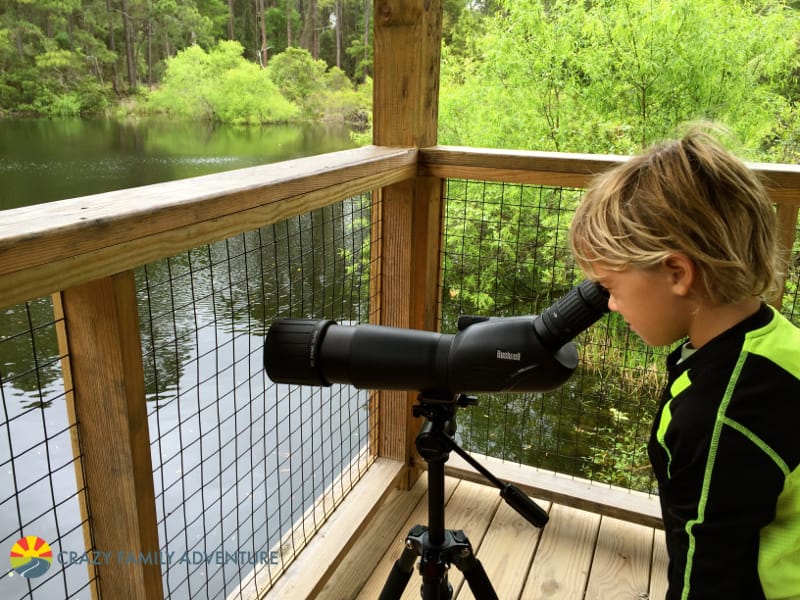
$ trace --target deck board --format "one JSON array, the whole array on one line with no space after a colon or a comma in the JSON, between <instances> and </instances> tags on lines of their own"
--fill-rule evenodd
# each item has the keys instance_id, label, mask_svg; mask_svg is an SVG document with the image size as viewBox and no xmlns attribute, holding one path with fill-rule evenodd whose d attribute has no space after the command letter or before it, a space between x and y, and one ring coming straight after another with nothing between
<instances>
[{"instance_id":1,"label":"deck board","mask_svg":"<svg viewBox=\"0 0 800 600\"><path fill-rule=\"evenodd\" d=\"M377 598L395 561L400 555L403 549L405 536L416 523L425 523L427 512L427 495L421 495L411 515L403 522L397 521L397 532L387 551L382 556L379 563L370 569L371 575L357 595L358 600L373 600ZM447 478L445 488L445 497L449 500L460 482L454 479ZM333 600L339 600L350 597L350 592L344 593L333 590L331 596L326 596ZM376 557L363 556L363 562L371 562ZM424 482L417 482L424 487Z\"/></svg>"},{"instance_id":2,"label":"deck board","mask_svg":"<svg viewBox=\"0 0 800 600\"><path fill-rule=\"evenodd\" d=\"M666 553L662 531L571 507L537 500L538 504L550 512L550 522L540 530L531 525L500 499L498 490L493 487L447 477L445 521L447 529L464 529L500 599L542 600L625 599L635 600L663 598L666 591ZM405 536L413 525L428 523L424 476L410 492L393 491L372 524L366 528L361 540L355 544L317 598L328 600L374 600L378 598L394 562L402 551ZM454 589L454 600L469 600L475 598L459 571L452 567L449 577ZM421 578L416 568L402 596L403 600L420 598Z\"/></svg>"},{"instance_id":3,"label":"deck board","mask_svg":"<svg viewBox=\"0 0 800 600\"><path fill-rule=\"evenodd\" d=\"M423 517L424 513L412 513L416 509L423 510L427 487L424 477L420 478L410 491L404 492L397 490L392 491L377 515L369 524L336 569L335 574L326 583L317 598L319 600L352 600L362 588L369 591L365 586L376 567L376 561L385 556L385 573L390 569L392 552L399 552L402 548L402 540L407 532L406 523ZM455 486L456 481L450 481L445 489L450 494Z\"/></svg>"},{"instance_id":4,"label":"deck board","mask_svg":"<svg viewBox=\"0 0 800 600\"><path fill-rule=\"evenodd\" d=\"M602 517L585 598L589 600L620 600L634 598L647 598L649 591L649 583L653 541L653 531L614 518Z\"/></svg>"},{"instance_id":5,"label":"deck board","mask_svg":"<svg viewBox=\"0 0 800 600\"><path fill-rule=\"evenodd\" d=\"M570 600L583 597L589 577L601 516L581 510L556 504L550 509L550 520L541 533L541 540L521 596L525 600Z\"/></svg>"},{"instance_id":6,"label":"deck board","mask_svg":"<svg viewBox=\"0 0 800 600\"><path fill-rule=\"evenodd\" d=\"M499 598L508 598L518 595L524 584L539 541L541 530L534 527L504 502L499 505L488 531L479 546L474 548L479 559L488 575ZM462 585L457 596L457 600L474 600L475 597L467 585ZM550 507L548 502L536 501L545 511ZM495 495L497 491L490 489Z\"/></svg>"}]
</instances>

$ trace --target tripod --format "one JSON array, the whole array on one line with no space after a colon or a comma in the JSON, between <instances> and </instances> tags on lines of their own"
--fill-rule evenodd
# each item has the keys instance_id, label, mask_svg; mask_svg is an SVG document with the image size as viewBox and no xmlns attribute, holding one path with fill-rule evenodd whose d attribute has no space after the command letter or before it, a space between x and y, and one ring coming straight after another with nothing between
<instances>
[{"instance_id":1,"label":"tripod","mask_svg":"<svg viewBox=\"0 0 800 600\"><path fill-rule=\"evenodd\" d=\"M413 410L414 416L427 418L415 440L416 449L428 465L428 526L414 525L407 535L404 549L395 563L379 596L379 600L399 600L410 579L416 559L420 557L419 570L422 576L421 597L425 600L451 600L453 592L447 576L450 565L455 565L463 574L474 596L480 600L499 600L481 563L475 556L469 540L463 530L445 530L444 518L445 502L445 463L448 459L450 451L454 451L500 490L501 497L534 526L543 527L549 518L547 513L517 488L510 484L504 484L474 459L453 440L457 427L454 415L458 407L475 404L475 398L461 394L455 397L451 394L441 396L429 393L421 393Z\"/></svg>"}]
</instances>

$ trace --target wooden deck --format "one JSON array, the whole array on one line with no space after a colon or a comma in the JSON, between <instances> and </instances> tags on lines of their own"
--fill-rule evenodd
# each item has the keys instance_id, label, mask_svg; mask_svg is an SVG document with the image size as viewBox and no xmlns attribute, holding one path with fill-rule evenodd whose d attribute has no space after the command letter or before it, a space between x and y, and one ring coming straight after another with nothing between
<instances>
[{"instance_id":1,"label":"wooden deck","mask_svg":"<svg viewBox=\"0 0 800 600\"><path fill-rule=\"evenodd\" d=\"M559 600L591 599L602 600L637 600L664 598L666 591L666 553L662 531L549 502L536 501L550 513L550 522L541 530L534 528L502 500L497 488L448 477L446 484L445 526L449 529L461 529L466 532L500 599ZM369 526L364 530L317 597L332 600L352 599L371 600L377 599L393 563L402 551L405 536L413 524L427 524L427 481L423 475L410 492L392 491ZM459 570L452 568L449 575L456 600L474 599ZM415 569L403 596L403 600L420 598L421 577Z\"/></svg>"}]
</instances>

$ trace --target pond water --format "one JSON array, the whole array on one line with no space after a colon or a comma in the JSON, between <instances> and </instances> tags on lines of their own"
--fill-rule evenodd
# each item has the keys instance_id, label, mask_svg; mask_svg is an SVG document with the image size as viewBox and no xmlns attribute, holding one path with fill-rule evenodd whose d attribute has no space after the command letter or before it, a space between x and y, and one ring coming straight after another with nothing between
<instances>
[{"instance_id":1,"label":"pond water","mask_svg":"<svg viewBox=\"0 0 800 600\"><path fill-rule=\"evenodd\" d=\"M240 127L154 118L119 121L107 119L62 118L58 119L18 119L0 120L0 210L247 167L340 150L354 147L349 130L342 126L302 125L275 125L259 127Z\"/></svg>"}]
</instances>

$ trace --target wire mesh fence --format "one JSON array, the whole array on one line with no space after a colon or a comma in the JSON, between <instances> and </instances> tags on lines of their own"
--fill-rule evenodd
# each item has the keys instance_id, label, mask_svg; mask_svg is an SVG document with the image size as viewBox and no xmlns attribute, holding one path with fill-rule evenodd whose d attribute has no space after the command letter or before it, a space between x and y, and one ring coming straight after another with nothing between
<instances>
[{"instance_id":1,"label":"wire mesh fence","mask_svg":"<svg viewBox=\"0 0 800 600\"><path fill-rule=\"evenodd\" d=\"M344 323L357 323L369 317L370 195L365 195L141 267L136 272L139 313L160 547L158 556L126 557L124 548L96 548L91 540L82 495L79 441L61 365L58 326L49 297L0 311L0 377L3 411L0 415L0 548L13 556L0 581L2 598L90 598L93 578L92 562L142 560L160 563L165 598L242 598L269 586L314 534L369 466L367 394L343 385L320 389L272 384L263 373L262 350L265 327L278 317L334 318ZM23 571L37 565L43 570L36 573ZM14 552L21 555L15 570Z\"/></svg>"},{"instance_id":2,"label":"wire mesh fence","mask_svg":"<svg viewBox=\"0 0 800 600\"><path fill-rule=\"evenodd\" d=\"M350 387L314 388L271 384L263 372L262 351L265 325L280 317L331 318L354 324L368 317L369 196L356 198L145 266L138 275L144 356L161 555L175 558L163 568L165 598L248 598L239 582L249 580L249 587L268 586L302 548L367 467L367 395Z\"/></svg>"},{"instance_id":3,"label":"wire mesh fence","mask_svg":"<svg viewBox=\"0 0 800 600\"><path fill-rule=\"evenodd\" d=\"M520 394L486 394L461 417L460 437L467 449L491 456L642 491L656 491L645 448L664 379L664 363L668 348L649 348L614 313L600 320L576 339L581 357L579 368L568 382L552 392ZM568 249L568 225L583 191L575 189L466 180L448 180L446 186L441 329L454 333L459 314L490 316L532 315L539 314L583 279ZM782 311L797 324L800 311L797 294L800 250L797 242L792 253Z\"/></svg>"},{"instance_id":4,"label":"wire mesh fence","mask_svg":"<svg viewBox=\"0 0 800 600\"><path fill-rule=\"evenodd\" d=\"M81 569L65 569L62 565L70 559L61 552L62 548L85 549L84 527L87 523L86 514L80 503L83 491L76 426L68 396L71 391L63 379L57 333L62 322L55 318L51 298L39 298L0 311L0 390L2 409L0 416L0 547L4 552L5 568L0 569L0 593L3 598L89 598L93 575L85 563Z\"/></svg>"},{"instance_id":5,"label":"wire mesh fence","mask_svg":"<svg viewBox=\"0 0 800 600\"><path fill-rule=\"evenodd\" d=\"M785 285L781 307L782 313L800 328L800 224L799 222L795 230L795 235L793 247L787 254Z\"/></svg>"}]
</instances>

